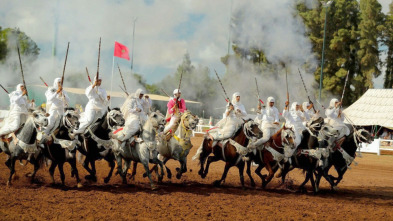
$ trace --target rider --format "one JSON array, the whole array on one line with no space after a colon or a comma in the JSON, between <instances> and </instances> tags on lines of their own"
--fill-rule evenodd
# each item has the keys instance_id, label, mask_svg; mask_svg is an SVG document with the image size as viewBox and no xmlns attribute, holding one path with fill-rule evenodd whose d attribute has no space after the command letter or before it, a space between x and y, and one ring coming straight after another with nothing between
<instances>
[{"instance_id":1,"label":"rider","mask_svg":"<svg viewBox=\"0 0 393 221\"><path fill-rule=\"evenodd\" d=\"M61 83L61 78L56 78L53 83L53 87L49 87L45 94L47 101L47 110L50 115L49 114L48 121L48 126L46 127L44 132L45 132L48 136L55 125L56 120L63 115L64 115L64 109L68 104L70 99L69 98L67 94L63 89Z\"/></svg>"},{"instance_id":2,"label":"rider","mask_svg":"<svg viewBox=\"0 0 393 221\"><path fill-rule=\"evenodd\" d=\"M306 122L307 121L308 121L316 116L316 112L315 114L314 111L310 110L313 108L313 103L310 103L306 101L307 102L303 102L301 110L302 112L302 116Z\"/></svg>"},{"instance_id":3,"label":"rider","mask_svg":"<svg viewBox=\"0 0 393 221\"><path fill-rule=\"evenodd\" d=\"M135 93L128 96L127 100L124 103L120 111L124 114L126 120L123 132L124 137L118 137L118 139L122 141L130 139L133 136L139 131L141 125L143 126L147 119L147 113L149 112L151 105L151 101L148 95L144 95L143 89L137 89Z\"/></svg>"},{"instance_id":4,"label":"rider","mask_svg":"<svg viewBox=\"0 0 393 221\"><path fill-rule=\"evenodd\" d=\"M172 129L173 134L175 132L180 121L180 113L184 113L184 111L188 109L186 109L186 105L184 99L180 98L181 94L181 92L179 89L175 89L173 92L174 97L173 98L171 97L167 104L167 122L169 119L169 123L165 126L165 128L163 132L165 134Z\"/></svg>"},{"instance_id":5,"label":"rider","mask_svg":"<svg viewBox=\"0 0 393 221\"><path fill-rule=\"evenodd\" d=\"M240 94L241 93L237 92L233 94L232 98L232 102L227 104L226 110L224 114L225 118L218 122L215 129L212 129L208 132L209 136L213 141L224 140L232 137L236 131L241 125L244 121L242 119L246 117L247 113L244 106L240 101Z\"/></svg>"},{"instance_id":6,"label":"rider","mask_svg":"<svg viewBox=\"0 0 393 221\"><path fill-rule=\"evenodd\" d=\"M263 137L251 144L249 145L254 146L259 146L264 143L268 141L272 135L274 135L279 129L279 114L278 110L274 105L276 100L272 97L268 97L267 100L268 104L266 108L267 109L262 110L259 117L262 118L262 122L260 126L261 129L263 133Z\"/></svg>"},{"instance_id":7,"label":"rider","mask_svg":"<svg viewBox=\"0 0 393 221\"><path fill-rule=\"evenodd\" d=\"M0 137L6 135L10 133L14 139L14 141L16 141L16 137L14 133L21 125L22 124L26 122L28 112L28 108L30 108L30 105L28 101L26 96L27 92L24 85L23 84L19 84L16 86L16 90L9 94L10 102L10 111L8 116L5 120L4 125L0 130Z\"/></svg>"},{"instance_id":8,"label":"rider","mask_svg":"<svg viewBox=\"0 0 393 221\"><path fill-rule=\"evenodd\" d=\"M294 129L295 135L295 143L296 147L300 144L303 130L305 130L305 121L302 113L300 110L300 106L297 102L293 102L291 106L291 109L288 111L289 102L287 100L285 104L286 105L284 109L282 114L286 121L286 127L291 127Z\"/></svg>"},{"instance_id":9,"label":"rider","mask_svg":"<svg viewBox=\"0 0 393 221\"><path fill-rule=\"evenodd\" d=\"M325 120L325 122L333 127L339 131L339 134L338 139L344 136L348 136L350 134L350 130L344 123L344 116L341 110L341 102L338 101L338 99L334 98L330 101L330 106L326 109L325 113L327 117Z\"/></svg>"},{"instance_id":10,"label":"rider","mask_svg":"<svg viewBox=\"0 0 393 221\"><path fill-rule=\"evenodd\" d=\"M79 129L74 131L75 134L79 134L84 133L85 129L90 125L93 123L94 119L95 119L103 117L107 110L109 99L110 101L110 96L107 96L105 89L101 88L102 79L97 79L95 76L94 80L94 84L86 88L85 93L87 97L89 100L85 108L85 112L81 114L80 123Z\"/></svg>"}]
</instances>

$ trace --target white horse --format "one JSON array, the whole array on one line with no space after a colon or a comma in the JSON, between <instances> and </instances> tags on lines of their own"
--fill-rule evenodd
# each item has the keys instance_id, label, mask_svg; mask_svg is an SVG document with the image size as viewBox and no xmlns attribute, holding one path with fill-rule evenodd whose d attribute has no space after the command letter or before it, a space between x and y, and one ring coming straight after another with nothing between
<instances>
[{"instance_id":1,"label":"white horse","mask_svg":"<svg viewBox=\"0 0 393 221\"><path fill-rule=\"evenodd\" d=\"M192 132L196 127L199 120L197 116L193 115L190 111L187 111L182 114L180 124L174 135L168 141L162 136L158 136L157 140L158 140L157 146L159 154L163 157L164 166L169 159L173 159L179 161L180 165L180 168L176 168L177 171L176 178L180 179L183 173L187 172L187 157L192 146L190 139ZM172 177L172 173L168 167L165 167L167 171L167 176L169 179Z\"/></svg>"},{"instance_id":2,"label":"white horse","mask_svg":"<svg viewBox=\"0 0 393 221\"><path fill-rule=\"evenodd\" d=\"M40 160L42 156L41 148L37 148L37 134L42 132L44 126L45 128L48 124L47 114L42 110L35 110L30 113L26 122L22 128L15 132L16 136L15 142L12 137L6 138L0 142L0 147L9 157L5 163L10 170L10 175L8 180L7 185L11 185L12 176L14 175L15 171L15 164L16 160L22 160L27 159L30 163L34 165L34 171L31 175L31 181L34 182L34 177L40 166Z\"/></svg>"},{"instance_id":3,"label":"white horse","mask_svg":"<svg viewBox=\"0 0 393 221\"><path fill-rule=\"evenodd\" d=\"M151 177L148 166L149 162L160 165L161 169L161 173L158 177L160 182L162 180L164 173L163 168L163 164L158 158L158 153L157 148L156 137L157 131L161 131L164 129L165 119L164 115L158 112L152 112L149 116L143 127L140 137L143 141L139 142L135 142L132 138L124 142L118 140L115 135L112 136L112 140L114 144L112 148L113 152L114 152L118 167L118 172L122 177L124 185L127 183L126 176L128 170L130 166L131 161L135 161L134 167L134 171L136 171L136 162L142 163L145 169L147 175L149 179L152 189L156 189ZM124 166L122 169L122 160L124 160Z\"/></svg>"}]
</instances>

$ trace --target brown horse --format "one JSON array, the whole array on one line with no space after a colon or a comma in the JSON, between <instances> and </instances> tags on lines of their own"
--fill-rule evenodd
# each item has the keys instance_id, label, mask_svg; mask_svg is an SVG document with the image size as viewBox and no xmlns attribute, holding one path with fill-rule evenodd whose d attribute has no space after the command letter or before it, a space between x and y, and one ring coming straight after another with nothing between
<instances>
[{"instance_id":1,"label":"brown horse","mask_svg":"<svg viewBox=\"0 0 393 221\"><path fill-rule=\"evenodd\" d=\"M245 164L241 157L245 155L243 155L238 153L236 146L244 151L248 151L246 147L248 144L250 139L258 138L262 137L262 133L258 127L256 123L251 120L242 125L242 126L235 134L232 140L228 141L222 148L219 144L212 147L213 141L205 138L197 154L193 159L199 159L201 167L198 173L204 179L208 173L209 167L211 163L216 161L221 160L226 162L224 171L222 176L220 180L216 180L213 184L216 186L220 186L223 181L225 181L228 172L231 167L234 166L238 167L239 171L240 179L243 189L244 187L244 178L243 173ZM204 169L204 164L207 158L207 163ZM209 156L211 152L215 155Z\"/></svg>"},{"instance_id":2,"label":"brown horse","mask_svg":"<svg viewBox=\"0 0 393 221\"><path fill-rule=\"evenodd\" d=\"M265 188L267 184L271 181L274 175L278 168L278 165L282 165L287 158L288 160L289 155L295 146L294 141L295 139L293 129L284 127L277 132L264 144L256 149L256 154L250 154L251 158L258 166L255 172L262 180L262 187ZM252 179L250 169L251 163L251 159L247 164L247 173L250 178L252 183L254 182ZM269 173L267 176L261 174L261 170L265 167Z\"/></svg>"}]
</instances>

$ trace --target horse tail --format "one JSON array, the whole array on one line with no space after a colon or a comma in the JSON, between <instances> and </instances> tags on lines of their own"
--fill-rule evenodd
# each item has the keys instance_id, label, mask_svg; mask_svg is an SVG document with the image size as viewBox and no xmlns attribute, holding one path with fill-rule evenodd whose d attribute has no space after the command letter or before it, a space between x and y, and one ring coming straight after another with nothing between
<instances>
[{"instance_id":1,"label":"horse tail","mask_svg":"<svg viewBox=\"0 0 393 221\"><path fill-rule=\"evenodd\" d=\"M201 155L202 151L203 153L203 148L204 144L206 141L206 139L204 139L199 148L198 148L196 153L192 158L193 161L197 159L198 159L200 160L199 165L202 159L200 159Z\"/></svg>"}]
</instances>

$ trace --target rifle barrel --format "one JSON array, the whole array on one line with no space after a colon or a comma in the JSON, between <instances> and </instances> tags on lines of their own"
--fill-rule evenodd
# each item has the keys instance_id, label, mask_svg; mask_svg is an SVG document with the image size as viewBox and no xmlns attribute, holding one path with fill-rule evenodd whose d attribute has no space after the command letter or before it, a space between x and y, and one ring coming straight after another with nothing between
<instances>
[{"instance_id":1,"label":"rifle barrel","mask_svg":"<svg viewBox=\"0 0 393 221\"><path fill-rule=\"evenodd\" d=\"M17 48L18 54L20 65L22 77L22 80L26 91L26 95L28 98L28 94L26 85L24 75L22 64L21 59L19 47L18 45Z\"/></svg>"},{"instance_id":2,"label":"rifle barrel","mask_svg":"<svg viewBox=\"0 0 393 221\"><path fill-rule=\"evenodd\" d=\"M66 65L68 56L69 46L70 43L68 42L66 54L65 60L64 64L62 77L61 82L61 86L63 86L65 71Z\"/></svg>"}]
</instances>

